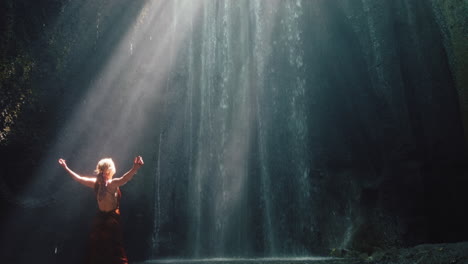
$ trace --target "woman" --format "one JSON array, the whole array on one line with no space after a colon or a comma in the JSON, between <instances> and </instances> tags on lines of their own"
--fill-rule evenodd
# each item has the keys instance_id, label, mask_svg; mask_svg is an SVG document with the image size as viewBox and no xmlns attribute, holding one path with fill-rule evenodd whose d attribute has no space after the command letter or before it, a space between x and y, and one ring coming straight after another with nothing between
<instances>
[{"instance_id":1,"label":"woman","mask_svg":"<svg viewBox=\"0 0 468 264\"><path fill-rule=\"evenodd\" d=\"M71 175L73 179L90 188L94 188L99 209L95 217L90 238L90 247L87 259L87 263L98 264L128 264L128 262L122 241L122 231L120 221L120 213L119 206L121 195L119 187L131 180L138 170L144 163L141 156L137 156L134 160L132 169L119 178L113 178L116 170L114 163L111 158L106 158L99 161L95 170L97 177L84 177L79 175L67 167L66 160L59 159L59 164Z\"/></svg>"}]
</instances>

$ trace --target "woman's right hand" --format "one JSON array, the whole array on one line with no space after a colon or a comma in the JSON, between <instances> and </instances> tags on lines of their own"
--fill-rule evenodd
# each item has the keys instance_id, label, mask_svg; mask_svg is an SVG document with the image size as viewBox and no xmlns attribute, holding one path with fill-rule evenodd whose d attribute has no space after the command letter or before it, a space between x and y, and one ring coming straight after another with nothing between
<instances>
[{"instance_id":1,"label":"woman's right hand","mask_svg":"<svg viewBox=\"0 0 468 264\"><path fill-rule=\"evenodd\" d=\"M133 168L137 170L143 166L144 164L143 160L141 156L138 156L134 158L134 161Z\"/></svg>"},{"instance_id":2,"label":"woman's right hand","mask_svg":"<svg viewBox=\"0 0 468 264\"><path fill-rule=\"evenodd\" d=\"M67 168L67 165L65 160L63 159L59 159L58 162L60 165L61 166L64 168Z\"/></svg>"}]
</instances>

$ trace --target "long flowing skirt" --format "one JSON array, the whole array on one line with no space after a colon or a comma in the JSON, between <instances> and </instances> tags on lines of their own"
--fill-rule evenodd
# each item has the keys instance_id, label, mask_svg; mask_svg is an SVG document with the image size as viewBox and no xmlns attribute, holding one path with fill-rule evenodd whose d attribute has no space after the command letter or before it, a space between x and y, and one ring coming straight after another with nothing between
<instances>
[{"instance_id":1,"label":"long flowing skirt","mask_svg":"<svg viewBox=\"0 0 468 264\"><path fill-rule=\"evenodd\" d=\"M89 247L86 264L128 264L128 260L123 246L122 231L120 220L120 213L118 208L113 211L107 212L98 211L95 217L90 235Z\"/></svg>"}]
</instances>

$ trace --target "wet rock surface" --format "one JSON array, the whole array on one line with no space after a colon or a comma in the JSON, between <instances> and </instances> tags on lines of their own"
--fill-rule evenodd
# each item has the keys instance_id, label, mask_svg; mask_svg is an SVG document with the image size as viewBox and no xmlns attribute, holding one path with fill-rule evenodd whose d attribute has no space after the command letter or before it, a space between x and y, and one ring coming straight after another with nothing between
<instances>
[{"instance_id":1,"label":"wet rock surface","mask_svg":"<svg viewBox=\"0 0 468 264\"><path fill-rule=\"evenodd\" d=\"M153 260L139 263L142 264L191 264L195 263L220 264L300 264L468 264L468 242L459 242L461 243L439 244L425 244L410 248L382 250L376 251L371 254L355 251L341 250L333 249L330 253L331 257L279 259L210 259L188 260Z\"/></svg>"},{"instance_id":2,"label":"wet rock surface","mask_svg":"<svg viewBox=\"0 0 468 264\"><path fill-rule=\"evenodd\" d=\"M365 253L352 252L348 252L345 257L348 258L354 258L346 263L358 263L381 264L458 264L468 264L468 242L460 242L462 243L438 244L426 244L417 246L412 248L396 249L385 250L377 251L369 255Z\"/></svg>"}]
</instances>

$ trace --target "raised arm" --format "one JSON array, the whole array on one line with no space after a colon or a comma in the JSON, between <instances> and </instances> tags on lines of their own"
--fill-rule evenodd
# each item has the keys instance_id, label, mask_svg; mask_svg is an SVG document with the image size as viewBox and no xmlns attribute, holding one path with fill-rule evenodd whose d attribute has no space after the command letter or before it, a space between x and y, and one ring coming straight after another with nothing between
<instances>
[{"instance_id":1,"label":"raised arm","mask_svg":"<svg viewBox=\"0 0 468 264\"><path fill-rule=\"evenodd\" d=\"M118 187L123 185L132 179L135 174L137 173L138 169L142 167L144 163L142 157L140 156L138 156L134 158L133 166L132 169L131 169L121 177L119 178L115 178L112 180L112 184L114 184Z\"/></svg>"},{"instance_id":2,"label":"raised arm","mask_svg":"<svg viewBox=\"0 0 468 264\"><path fill-rule=\"evenodd\" d=\"M68 167L65 160L63 159L59 159L59 164L71 175L73 179L82 184L88 187L93 188L94 188L95 182L96 182L96 178L83 177L79 175L73 171L69 168Z\"/></svg>"}]
</instances>

